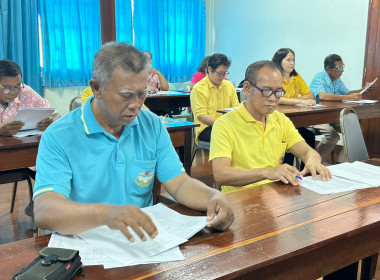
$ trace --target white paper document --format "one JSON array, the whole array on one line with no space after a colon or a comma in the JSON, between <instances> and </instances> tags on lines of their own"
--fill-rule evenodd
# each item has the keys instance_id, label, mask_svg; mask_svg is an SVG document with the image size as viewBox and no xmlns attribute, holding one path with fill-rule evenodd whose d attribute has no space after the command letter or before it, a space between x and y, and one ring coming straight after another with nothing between
<instances>
[{"instance_id":1,"label":"white paper document","mask_svg":"<svg viewBox=\"0 0 380 280\"><path fill-rule=\"evenodd\" d=\"M319 108L326 107L326 106L321 104L309 105L301 104L297 104L294 106L304 107Z\"/></svg>"},{"instance_id":2,"label":"white paper document","mask_svg":"<svg viewBox=\"0 0 380 280\"><path fill-rule=\"evenodd\" d=\"M342 101L345 103L358 104L372 104L378 102L378 100L372 100L362 99L360 100L355 101L353 100L346 100Z\"/></svg>"},{"instance_id":3,"label":"white paper document","mask_svg":"<svg viewBox=\"0 0 380 280\"><path fill-rule=\"evenodd\" d=\"M359 93L362 94L370 87L376 82L377 78L377 76L371 83L367 84L367 86Z\"/></svg>"},{"instance_id":4,"label":"white paper document","mask_svg":"<svg viewBox=\"0 0 380 280\"><path fill-rule=\"evenodd\" d=\"M79 250L84 265L96 265L103 264L104 268L112 268L147 263L184 260L184 256L179 249L178 245L184 243L192 236L207 225L206 216L196 217L182 215L162 204L140 209L150 216L157 228L159 233L156 238L145 241L140 240L136 233L129 229L135 240L134 242L130 242L120 230L111 230L107 226L103 226L81 233L76 236L65 236L53 233L48 247L58 247Z\"/></svg>"},{"instance_id":5,"label":"white paper document","mask_svg":"<svg viewBox=\"0 0 380 280\"><path fill-rule=\"evenodd\" d=\"M327 167L333 175L333 179L323 182L318 174L316 182L313 180L311 176L304 177L301 182L302 186L303 187L318 193L323 194L330 194L368 188L372 187L376 187L380 185L380 167L379 167L361 162L356 162L352 163L344 163Z\"/></svg>"},{"instance_id":6,"label":"white paper document","mask_svg":"<svg viewBox=\"0 0 380 280\"><path fill-rule=\"evenodd\" d=\"M21 129L14 137L18 138L33 135L41 135L43 132L37 129L36 127L39 122L50 117L55 111L55 109L53 108L27 108L21 107L18 111L16 115L13 119L15 121L20 121L24 122L24 126Z\"/></svg>"},{"instance_id":7,"label":"white paper document","mask_svg":"<svg viewBox=\"0 0 380 280\"><path fill-rule=\"evenodd\" d=\"M180 92L176 91L159 91L156 93L149 93L148 96L163 95L189 95L189 93Z\"/></svg>"}]
</instances>

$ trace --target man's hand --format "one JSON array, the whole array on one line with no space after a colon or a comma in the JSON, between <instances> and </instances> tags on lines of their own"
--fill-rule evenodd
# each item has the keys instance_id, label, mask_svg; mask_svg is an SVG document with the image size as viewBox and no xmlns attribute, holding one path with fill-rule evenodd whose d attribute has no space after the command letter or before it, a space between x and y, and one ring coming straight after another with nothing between
<instances>
[{"instance_id":1,"label":"man's hand","mask_svg":"<svg viewBox=\"0 0 380 280\"><path fill-rule=\"evenodd\" d=\"M296 176L300 176L301 178L301 173L294 167L287 164L283 164L276 167L266 169L267 174L265 176L267 179L272 180L281 180L283 183L288 184L290 183L294 186L301 185L300 181L299 180Z\"/></svg>"},{"instance_id":2,"label":"man's hand","mask_svg":"<svg viewBox=\"0 0 380 280\"><path fill-rule=\"evenodd\" d=\"M25 124L21 121L10 121L0 124L0 135L3 136L12 136L16 134L24 125Z\"/></svg>"},{"instance_id":3,"label":"man's hand","mask_svg":"<svg viewBox=\"0 0 380 280\"><path fill-rule=\"evenodd\" d=\"M348 100L357 101L362 99L362 94L358 93L354 93L346 95L346 100Z\"/></svg>"},{"instance_id":4,"label":"man's hand","mask_svg":"<svg viewBox=\"0 0 380 280\"><path fill-rule=\"evenodd\" d=\"M41 130L42 131L46 130L47 127L53 122L53 118L52 117L48 117L50 118L47 118L41 121L36 125L37 129Z\"/></svg>"},{"instance_id":5,"label":"man's hand","mask_svg":"<svg viewBox=\"0 0 380 280\"><path fill-rule=\"evenodd\" d=\"M305 174L311 173L313 179L315 180L317 179L317 175L318 173L321 177L322 181L327 181L331 179L332 179L332 175L328 169L321 163L316 161L305 162L305 168L301 171L302 176L307 175Z\"/></svg>"},{"instance_id":6,"label":"man's hand","mask_svg":"<svg viewBox=\"0 0 380 280\"><path fill-rule=\"evenodd\" d=\"M158 234L158 230L148 215L135 206L127 205L129 206L111 206L107 216L106 225L112 229L117 229L121 230L126 237L133 243L134 239L128 229L128 225L144 242L147 238L142 230L144 230L151 238L155 238Z\"/></svg>"},{"instance_id":7,"label":"man's hand","mask_svg":"<svg viewBox=\"0 0 380 280\"><path fill-rule=\"evenodd\" d=\"M207 211L207 221L209 221L207 227L214 228L220 230L224 230L228 229L233 222L234 220L234 214L227 202L222 199L214 199L208 204Z\"/></svg>"},{"instance_id":8,"label":"man's hand","mask_svg":"<svg viewBox=\"0 0 380 280\"><path fill-rule=\"evenodd\" d=\"M157 93L158 91L158 89L152 86L150 86L149 89L149 93Z\"/></svg>"},{"instance_id":9,"label":"man's hand","mask_svg":"<svg viewBox=\"0 0 380 280\"><path fill-rule=\"evenodd\" d=\"M158 74L160 73L158 70L152 67L151 66L150 71L151 73Z\"/></svg>"}]
</instances>

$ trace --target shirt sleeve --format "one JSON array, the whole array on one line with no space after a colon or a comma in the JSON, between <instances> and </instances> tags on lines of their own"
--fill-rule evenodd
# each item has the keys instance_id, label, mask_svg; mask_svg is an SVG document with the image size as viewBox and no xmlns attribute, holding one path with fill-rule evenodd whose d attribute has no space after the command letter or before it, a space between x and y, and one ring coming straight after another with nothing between
<instances>
[{"instance_id":1,"label":"shirt sleeve","mask_svg":"<svg viewBox=\"0 0 380 280\"><path fill-rule=\"evenodd\" d=\"M297 81L297 86L300 90L299 89L299 94L301 94L303 96L307 94L309 91L310 93L310 89L305 82L302 77L298 74Z\"/></svg>"},{"instance_id":2,"label":"shirt sleeve","mask_svg":"<svg viewBox=\"0 0 380 280\"><path fill-rule=\"evenodd\" d=\"M194 115L194 119L201 115L207 115L207 104L209 104L209 99L205 92L204 93L204 88L203 86L201 87L193 87L190 97L192 111Z\"/></svg>"},{"instance_id":3,"label":"shirt sleeve","mask_svg":"<svg viewBox=\"0 0 380 280\"><path fill-rule=\"evenodd\" d=\"M223 157L227 158L232 159L233 142L233 138L231 134L228 129L228 124L223 121L223 119L219 119L214 123L211 135L210 151L209 158L210 163L214 159Z\"/></svg>"},{"instance_id":4,"label":"shirt sleeve","mask_svg":"<svg viewBox=\"0 0 380 280\"><path fill-rule=\"evenodd\" d=\"M282 115L282 120L284 128L284 142L288 144L287 145L286 150L287 150L297 143L304 140L297 130L294 125L290 120L289 118L284 115Z\"/></svg>"},{"instance_id":5,"label":"shirt sleeve","mask_svg":"<svg viewBox=\"0 0 380 280\"><path fill-rule=\"evenodd\" d=\"M325 90L323 79L321 75L316 75L313 79L311 83L310 84L310 89L312 92L315 98L317 98L319 93L322 92L326 91Z\"/></svg>"}]
</instances>

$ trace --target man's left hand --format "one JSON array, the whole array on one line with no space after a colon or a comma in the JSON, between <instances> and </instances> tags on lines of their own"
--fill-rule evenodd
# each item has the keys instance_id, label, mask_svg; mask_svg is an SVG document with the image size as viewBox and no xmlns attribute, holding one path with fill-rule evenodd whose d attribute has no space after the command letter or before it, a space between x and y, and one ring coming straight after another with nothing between
<instances>
[{"instance_id":1,"label":"man's left hand","mask_svg":"<svg viewBox=\"0 0 380 280\"><path fill-rule=\"evenodd\" d=\"M228 206L227 202L221 199L214 199L208 204L207 211L207 217L208 215L207 221L209 221L207 227L214 228L220 230L224 230L228 229L233 222L234 220L234 215L233 211L229 205Z\"/></svg>"},{"instance_id":2,"label":"man's left hand","mask_svg":"<svg viewBox=\"0 0 380 280\"><path fill-rule=\"evenodd\" d=\"M47 118L43 120L36 125L37 128L42 131L46 130L47 127L53 122L53 118L52 117L48 117L50 118Z\"/></svg>"}]
</instances>

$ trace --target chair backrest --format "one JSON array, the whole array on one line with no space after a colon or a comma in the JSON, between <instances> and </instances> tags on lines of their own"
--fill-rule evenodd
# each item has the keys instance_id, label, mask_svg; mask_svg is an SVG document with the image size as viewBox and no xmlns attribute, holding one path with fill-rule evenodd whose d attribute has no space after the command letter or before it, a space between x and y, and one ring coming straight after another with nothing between
<instances>
[{"instance_id":1,"label":"chair backrest","mask_svg":"<svg viewBox=\"0 0 380 280\"><path fill-rule=\"evenodd\" d=\"M77 108L81 107L82 103L81 97L80 95L75 97L71 100L69 108L70 112L71 111Z\"/></svg>"},{"instance_id":2,"label":"chair backrest","mask_svg":"<svg viewBox=\"0 0 380 280\"><path fill-rule=\"evenodd\" d=\"M353 108L348 107L341 110L340 117L340 123L342 132L343 142L343 146L346 160L349 162L368 160L369 158L361 128L356 112Z\"/></svg>"}]
</instances>

